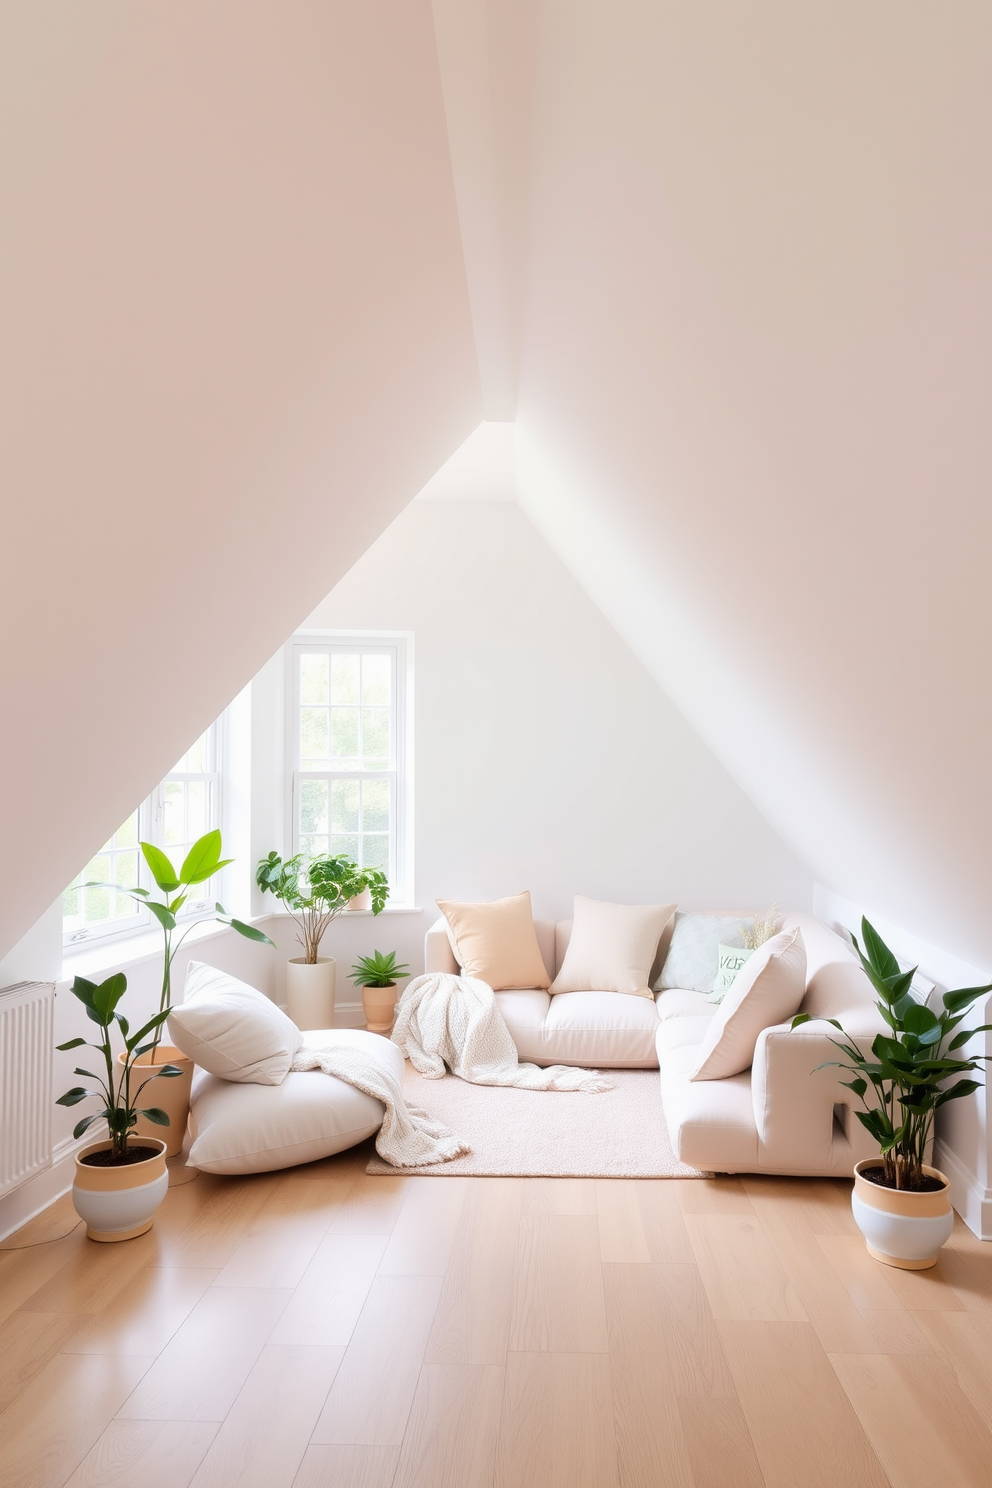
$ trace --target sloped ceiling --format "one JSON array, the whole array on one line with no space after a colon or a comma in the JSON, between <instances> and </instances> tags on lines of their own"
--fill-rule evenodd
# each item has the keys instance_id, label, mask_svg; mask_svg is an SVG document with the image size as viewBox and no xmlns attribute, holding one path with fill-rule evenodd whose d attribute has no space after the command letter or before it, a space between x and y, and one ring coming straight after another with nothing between
<instances>
[{"instance_id":1,"label":"sloped ceiling","mask_svg":"<svg viewBox=\"0 0 992 1488\"><path fill-rule=\"evenodd\" d=\"M707 742L822 882L974 962L991 960L988 757L992 742L985 573L989 543L990 11L977 0L841 0L819 7L778 0L433 0L419 0L300 4L8 5L0 45L5 226L3 646L6 768L0 780L2 950L480 420L517 420L519 496L529 515Z\"/></svg>"},{"instance_id":2,"label":"sloped ceiling","mask_svg":"<svg viewBox=\"0 0 992 1488\"><path fill-rule=\"evenodd\" d=\"M182 0L148 4L27 1L0 10L0 108L2 521L0 655L3 720L0 784L0 955L15 942L91 854L290 633L480 419L482 410L429 2Z\"/></svg>"},{"instance_id":3,"label":"sloped ceiling","mask_svg":"<svg viewBox=\"0 0 992 1488\"><path fill-rule=\"evenodd\" d=\"M992 961L989 624L986 573L992 528L990 497L990 11L973 3L681 4L622 0L469 6L436 0L453 157L463 219L499 225L499 240L466 259L490 418L504 417L507 360L515 385L521 499L528 513L696 728L824 884L978 963ZM490 342L491 306L510 309Z\"/></svg>"}]
</instances>

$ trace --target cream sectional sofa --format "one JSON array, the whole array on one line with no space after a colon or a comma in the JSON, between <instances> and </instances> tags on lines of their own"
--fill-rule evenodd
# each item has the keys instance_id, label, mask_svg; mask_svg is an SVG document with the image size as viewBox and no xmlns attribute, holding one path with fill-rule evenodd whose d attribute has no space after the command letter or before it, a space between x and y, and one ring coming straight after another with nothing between
<instances>
[{"instance_id":1,"label":"cream sectional sofa","mask_svg":"<svg viewBox=\"0 0 992 1488\"><path fill-rule=\"evenodd\" d=\"M495 995L522 1062L611 1068L660 1069L662 1102L673 1146L680 1159L696 1167L721 1172L763 1172L816 1176L847 1176L858 1159L876 1154L877 1147L853 1114L860 1102L840 1084L841 1071L816 1067L841 1056L829 1039L834 1030L820 1020L791 1033L787 1023L766 1029L758 1039L752 1068L744 1074L718 1081L690 1081L699 1046L716 1008L703 993L675 990L658 993L654 999L604 992L569 992L553 996L542 990L501 991ZM819 1019L832 1017L865 1046L884 1028L875 1007L873 990L848 945L824 924L807 914L783 915L782 929L800 926L807 953L807 992L801 1009ZM562 963L572 923L535 921L537 938L548 973L553 978ZM443 918L426 933L425 971L458 972ZM670 942L671 926L663 937L650 981L655 981Z\"/></svg>"}]
</instances>

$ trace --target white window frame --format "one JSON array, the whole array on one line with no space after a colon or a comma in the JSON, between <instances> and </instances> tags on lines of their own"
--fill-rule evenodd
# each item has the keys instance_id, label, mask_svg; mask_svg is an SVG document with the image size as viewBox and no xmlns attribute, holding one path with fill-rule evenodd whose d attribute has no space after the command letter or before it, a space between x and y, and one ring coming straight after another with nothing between
<instances>
[{"instance_id":1,"label":"white window frame","mask_svg":"<svg viewBox=\"0 0 992 1488\"><path fill-rule=\"evenodd\" d=\"M403 907L412 903L412 743L410 726L412 694L412 636L408 633L355 632L325 629L307 629L293 634L286 649L287 707L286 753L289 766L287 773L287 805L291 853L300 852L299 799L301 782L305 779L389 779L391 788L391 826L389 852L389 907ZM393 658L389 769L385 771L337 770L305 770L301 768L300 742L300 670L298 658L302 652L345 653L389 653Z\"/></svg>"},{"instance_id":2,"label":"white window frame","mask_svg":"<svg viewBox=\"0 0 992 1488\"><path fill-rule=\"evenodd\" d=\"M171 771L138 806L137 841L149 841L162 848L179 869L181 861L175 862L176 848L162 842L165 811L165 788L171 781L202 779L208 782L209 806L207 831L221 826L222 820L227 733L225 712L203 732L212 734L213 771L187 772ZM143 933L156 924L147 908L137 906L137 912L123 923L111 920L104 923L63 931L63 948L78 948L98 942L121 940ZM177 917L182 922L191 922L211 914L214 902L221 896L219 882L216 878L196 887ZM139 847L136 848L138 863L138 885L151 891L153 895L158 892Z\"/></svg>"}]
</instances>

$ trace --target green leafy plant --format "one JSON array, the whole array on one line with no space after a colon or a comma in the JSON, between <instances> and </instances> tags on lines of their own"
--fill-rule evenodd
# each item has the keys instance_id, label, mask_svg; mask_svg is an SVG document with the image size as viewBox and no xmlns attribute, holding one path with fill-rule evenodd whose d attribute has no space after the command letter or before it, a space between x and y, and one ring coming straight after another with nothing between
<instances>
[{"instance_id":1,"label":"green leafy plant","mask_svg":"<svg viewBox=\"0 0 992 1488\"><path fill-rule=\"evenodd\" d=\"M855 1077L841 1083L860 1099L865 1109L854 1113L879 1144L887 1185L902 1189L920 1188L924 1180L923 1167L936 1111L947 1102L973 1094L983 1083L967 1077L980 1070L986 1055L964 1058L955 1055L976 1035L992 1027L960 1028L969 1009L980 997L992 991L992 984L944 992L939 1014L913 995L911 987L917 968L905 971L866 918L861 919L864 948L852 937L861 965L879 996L876 1006L892 1033L876 1035L869 1055L862 1052L836 1019L823 1019L841 1032L844 1040L830 1039L847 1058L818 1067L839 1067ZM811 1019L811 1014L799 1014L791 1021L793 1030Z\"/></svg>"},{"instance_id":2,"label":"green leafy plant","mask_svg":"<svg viewBox=\"0 0 992 1488\"><path fill-rule=\"evenodd\" d=\"M171 971L174 958L193 925L193 920L176 938L177 918L193 886L206 882L233 860L221 858L222 842L220 831L215 829L199 838L191 847L178 872L164 852L153 844L144 841L139 844L149 871L163 898L155 900L148 889L123 885L89 884L85 887L112 887L127 894L139 904L144 905L158 922L164 932L164 954L163 977L160 1001L160 1019L151 1048L157 1048L161 1035L161 1025L171 1006ZM271 945L272 941L260 930L226 914L221 903L215 903L213 918L251 940Z\"/></svg>"},{"instance_id":3,"label":"green leafy plant","mask_svg":"<svg viewBox=\"0 0 992 1488\"><path fill-rule=\"evenodd\" d=\"M371 896L373 915L379 915L388 898L388 881L384 873L375 868L360 868L349 856L308 856L301 853L284 861L274 850L256 866L256 883L263 892L270 892L285 905L298 927L298 939L304 950L304 959L307 964L317 963L321 939L331 921L348 907L349 902L368 889Z\"/></svg>"},{"instance_id":4,"label":"green leafy plant","mask_svg":"<svg viewBox=\"0 0 992 1488\"><path fill-rule=\"evenodd\" d=\"M383 953L375 951L373 955L359 958L351 970L351 980L358 986L379 988L391 986L400 978L408 974L409 966L405 964L397 964L395 952Z\"/></svg>"},{"instance_id":5,"label":"green leafy plant","mask_svg":"<svg viewBox=\"0 0 992 1488\"><path fill-rule=\"evenodd\" d=\"M103 1109L80 1120L72 1134L78 1140L95 1121L106 1118L112 1143L113 1156L118 1161L126 1161L129 1136L139 1115L164 1128L170 1124L168 1114L156 1107L138 1108L137 1102L143 1089L154 1079L176 1077L183 1073L179 1068L168 1063L155 1067L155 1072L131 1091L135 1060L154 1046L148 1036L157 1036L169 1010L160 1011L132 1035L127 1018L116 1009L127 987L126 975L118 973L98 984L76 976L70 990L84 1005L87 1015L100 1028L101 1040L93 1042L77 1037L57 1046L61 1052L84 1046L97 1050L104 1057L105 1077L77 1067L74 1073L96 1081L99 1088L74 1087L58 1099L57 1104L69 1108L90 1097L103 1101ZM116 1025L122 1037L126 1056L122 1062L115 1062L111 1034Z\"/></svg>"}]
</instances>

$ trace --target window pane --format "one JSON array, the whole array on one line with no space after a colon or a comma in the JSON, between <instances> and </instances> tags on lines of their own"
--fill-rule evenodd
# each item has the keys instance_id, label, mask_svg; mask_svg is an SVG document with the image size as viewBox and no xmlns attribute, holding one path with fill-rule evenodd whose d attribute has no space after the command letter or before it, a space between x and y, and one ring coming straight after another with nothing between
<instances>
[{"instance_id":1,"label":"window pane","mask_svg":"<svg viewBox=\"0 0 992 1488\"><path fill-rule=\"evenodd\" d=\"M322 856L328 852L329 839L326 835L314 834L301 834L300 843L300 851L309 856Z\"/></svg>"},{"instance_id":2,"label":"window pane","mask_svg":"<svg viewBox=\"0 0 992 1488\"><path fill-rule=\"evenodd\" d=\"M84 870L83 881L91 881L106 882L110 881L112 871L110 854L102 853L95 856Z\"/></svg>"},{"instance_id":3,"label":"window pane","mask_svg":"<svg viewBox=\"0 0 992 1488\"><path fill-rule=\"evenodd\" d=\"M205 781L190 781L187 785L187 827L186 842L190 845L201 837L208 830L207 817L207 785Z\"/></svg>"},{"instance_id":4,"label":"window pane","mask_svg":"<svg viewBox=\"0 0 992 1488\"><path fill-rule=\"evenodd\" d=\"M138 854L134 851L119 854L116 861L114 876L114 881L126 888L137 886ZM128 912L121 903L118 907L118 912Z\"/></svg>"},{"instance_id":5,"label":"window pane","mask_svg":"<svg viewBox=\"0 0 992 1488\"><path fill-rule=\"evenodd\" d=\"M384 872L388 872L389 862L389 840L388 835L364 835L363 840L363 849L362 866L379 868Z\"/></svg>"},{"instance_id":6,"label":"window pane","mask_svg":"<svg viewBox=\"0 0 992 1488\"><path fill-rule=\"evenodd\" d=\"M330 853L335 856L340 855L346 855L359 862L359 836L353 835L334 834L330 839Z\"/></svg>"},{"instance_id":7,"label":"window pane","mask_svg":"<svg viewBox=\"0 0 992 1488\"><path fill-rule=\"evenodd\" d=\"M301 712L301 759L328 759L328 713L326 709L313 707L302 707Z\"/></svg>"},{"instance_id":8,"label":"window pane","mask_svg":"<svg viewBox=\"0 0 992 1488\"><path fill-rule=\"evenodd\" d=\"M374 705L389 706L391 699L390 693L391 673L391 658L387 655L366 654L362 659L362 703L367 706Z\"/></svg>"},{"instance_id":9,"label":"window pane","mask_svg":"<svg viewBox=\"0 0 992 1488\"><path fill-rule=\"evenodd\" d=\"M388 781L364 780L362 784L362 832L388 832L390 823L390 786Z\"/></svg>"},{"instance_id":10,"label":"window pane","mask_svg":"<svg viewBox=\"0 0 992 1488\"><path fill-rule=\"evenodd\" d=\"M110 891L106 889L99 889L89 888L84 891L84 922L88 924L108 919L110 915Z\"/></svg>"},{"instance_id":11,"label":"window pane","mask_svg":"<svg viewBox=\"0 0 992 1488\"><path fill-rule=\"evenodd\" d=\"M337 760L358 759L358 730L359 710L355 708L332 707L331 712L331 757Z\"/></svg>"},{"instance_id":12,"label":"window pane","mask_svg":"<svg viewBox=\"0 0 992 1488\"><path fill-rule=\"evenodd\" d=\"M362 727L363 759L368 762L371 758L389 758L389 727L390 715L388 709L374 709L364 708L362 712Z\"/></svg>"},{"instance_id":13,"label":"window pane","mask_svg":"<svg viewBox=\"0 0 992 1488\"><path fill-rule=\"evenodd\" d=\"M356 654L336 654L331 659L331 702L337 705L358 704L360 700L359 680L360 674L360 656Z\"/></svg>"},{"instance_id":14,"label":"window pane","mask_svg":"<svg viewBox=\"0 0 992 1488\"><path fill-rule=\"evenodd\" d=\"M326 706L329 702L329 659L326 654L304 653L300 657L300 701L302 705Z\"/></svg>"},{"instance_id":15,"label":"window pane","mask_svg":"<svg viewBox=\"0 0 992 1488\"><path fill-rule=\"evenodd\" d=\"M311 781L303 780L300 789L300 830L302 835L326 834L328 830L328 783L324 781Z\"/></svg>"},{"instance_id":16,"label":"window pane","mask_svg":"<svg viewBox=\"0 0 992 1488\"><path fill-rule=\"evenodd\" d=\"M63 893L63 915L65 920L77 920L79 913L79 906L80 890L75 887L71 887ZM66 928L77 928L74 923L71 927L67 925Z\"/></svg>"},{"instance_id":17,"label":"window pane","mask_svg":"<svg viewBox=\"0 0 992 1488\"><path fill-rule=\"evenodd\" d=\"M163 790L163 843L168 846L186 841L184 800L185 790L183 783L174 781L166 781Z\"/></svg>"},{"instance_id":18,"label":"window pane","mask_svg":"<svg viewBox=\"0 0 992 1488\"><path fill-rule=\"evenodd\" d=\"M359 828L359 803L360 781L333 781L331 789L332 796L331 829L333 833L350 833L357 832Z\"/></svg>"}]
</instances>

